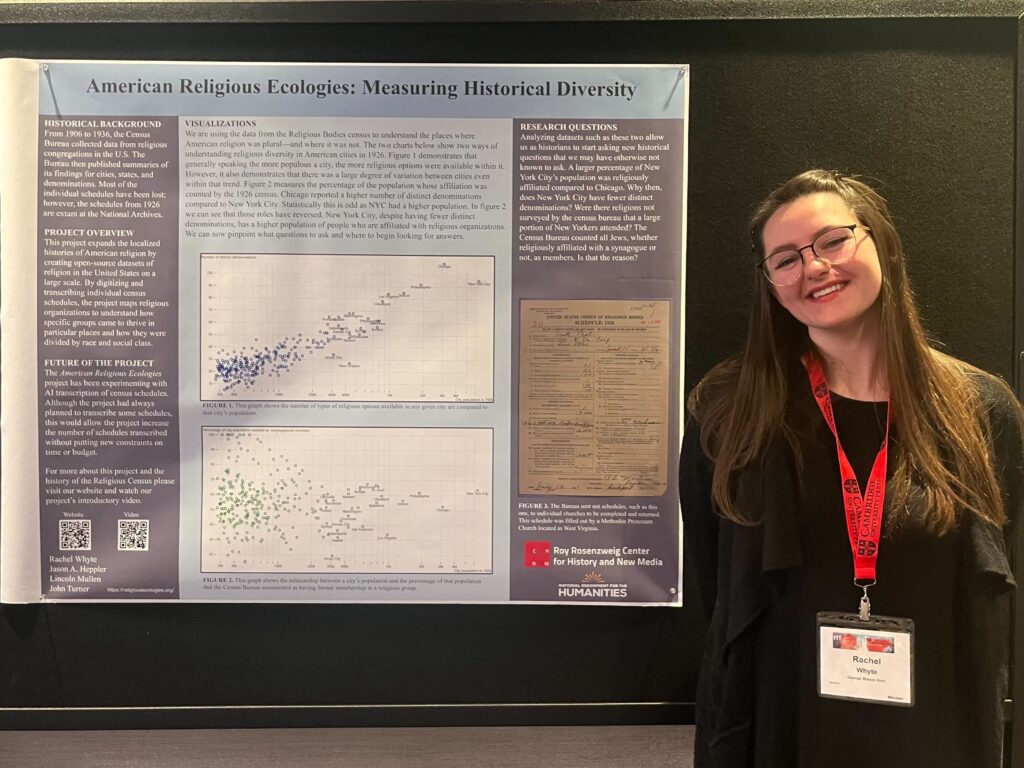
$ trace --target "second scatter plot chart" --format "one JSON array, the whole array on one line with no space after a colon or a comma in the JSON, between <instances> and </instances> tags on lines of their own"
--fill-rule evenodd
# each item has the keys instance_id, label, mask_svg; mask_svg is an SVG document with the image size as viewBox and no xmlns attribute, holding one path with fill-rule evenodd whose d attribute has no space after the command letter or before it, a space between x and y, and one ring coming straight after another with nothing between
<instances>
[{"instance_id":1,"label":"second scatter plot chart","mask_svg":"<svg viewBox=\"0 0 1024 768\"><path fill-rule=\"evenodd\" d=\"M493 402L494 258L490 256L443 256L302 254L203 254L201 313L203 359L202 400Z\"/></svg>"},{"instance_id":2,"label":"second scatter plot chart","mask_svg":"<svg viewBox=\"0 0 1024 768\"><path fill-rule=\"evenodd\" d=\"M491 573L492 569L492 430L472 428L243 428L203 427L202 571L209 572Z\"/></svg>"}]
</instances>

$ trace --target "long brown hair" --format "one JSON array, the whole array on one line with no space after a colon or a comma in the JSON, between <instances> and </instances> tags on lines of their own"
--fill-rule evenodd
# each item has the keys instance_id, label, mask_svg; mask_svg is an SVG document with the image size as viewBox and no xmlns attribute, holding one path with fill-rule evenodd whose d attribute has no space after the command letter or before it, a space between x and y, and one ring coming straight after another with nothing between
<instances>
[{"instance_id":1,"label":"long brown hair","mask_svg":"<svg viewBox=\"0 0 1024 768\"><path fill-rule=\"evenodd\" d=\"M898 519L913 486L924 494L924 526L940 535L955 528L962 509L1000 526L1007 520L990 446L988 418L972 377L977 369L929 347L907 278L902 243L885 200L863 181L835 172L812 170L799 174L771 193L758 208L750 222L754 254L758 262L764 257L763 232L766 222L781 206L807 195L821 192L838 194L875 241L882 273L880 298L881 352L885 357L892 408L892 428L898 443L888 505ZM755 274L755 300L744 351L716 366L692 392L687 407L700 425L702 447L714 464L711 496L724 517L740 524L757 524L756 514L737 508L730 488L737 470L759 461L769 445L781 439L790 444L799 466L801 437L787 415L790 369L802 354L812 349L806 328L778 303L761 275Z\"/></svg>"}]
</instances>

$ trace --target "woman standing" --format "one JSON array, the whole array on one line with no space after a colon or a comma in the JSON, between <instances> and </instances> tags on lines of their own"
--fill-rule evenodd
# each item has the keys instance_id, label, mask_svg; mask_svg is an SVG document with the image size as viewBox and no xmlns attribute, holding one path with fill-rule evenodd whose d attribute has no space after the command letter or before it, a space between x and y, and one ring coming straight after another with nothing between
<instances>
[{"instance_id":1,"label":"woman standing","mask_svg":"<svg viewBox=\"0 0 1024 768\"><path fill-rule=\"evenodd\" d=\"M751 231L758 267L756 300L743 353L715 367L691 394L679 477L687 543L711 622L697 699L697 767L839 768L846 765L999 767L1007 680L1011 577L1006 537L1023 501L1020 407L1004 382L929 347L908 285L901 243L885 201L863 181L815 169L796 176L767 197L753 218Z\"/></svg>"}]
</instances>

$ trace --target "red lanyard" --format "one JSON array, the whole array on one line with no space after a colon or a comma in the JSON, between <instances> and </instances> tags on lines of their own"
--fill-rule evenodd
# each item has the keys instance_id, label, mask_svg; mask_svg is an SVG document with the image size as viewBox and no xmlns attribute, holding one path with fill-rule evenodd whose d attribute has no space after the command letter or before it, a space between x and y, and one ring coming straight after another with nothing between
<instances>
[{"instance_id":1,"label":"red lanyard","mask_svg":"<svg viewBox=\"0 0 1024 768\"><path fill-rule=\"evenodd\" d=\"M881 532L885 487L891 407L887 410L885 438L872 466L865 493L862 494L859 482L842 446L836 429L832 404L822 364L817 358L808 354L802 358L816 402L835 438L841 476L844 506L848 532L854 561L854 583L862 581L874 583L876 576L876 564Z\"/></svg>"}]
</instances>

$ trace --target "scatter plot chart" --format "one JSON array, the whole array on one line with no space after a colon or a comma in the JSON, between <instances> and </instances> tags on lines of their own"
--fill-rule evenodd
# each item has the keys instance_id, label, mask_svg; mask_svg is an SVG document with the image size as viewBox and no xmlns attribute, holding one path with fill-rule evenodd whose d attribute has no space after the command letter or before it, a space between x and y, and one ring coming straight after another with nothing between
<instances>
[{"instance_id":1,"label":"scatter plot chart","mask_svg":"<svg viewBox=\"0 0 1024 768\"><path fill-rule=\"evenodd\" d=\"M244 428L203 427L202 568L203 572L302 573L489 573L492 569L492 430L467 428Z\"/></svg>"},{"instance_id":2,"label":"scatter plot chart","mask_svg":"<svg viewBox=\"0 0 1024 768\"><path fill-rule=\"evenodd\" d=\"M432 256L312 254L202 254L202 400L492 402L493 398L494 257L490 256Z\"/></svg>"}]
</instances>

